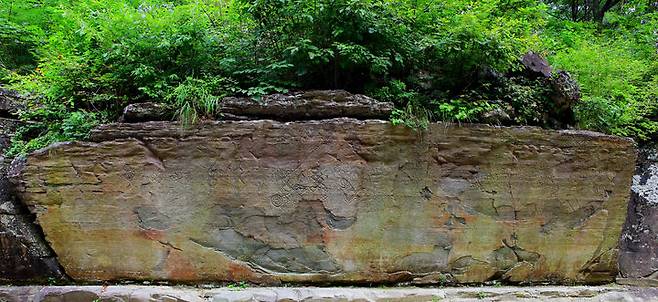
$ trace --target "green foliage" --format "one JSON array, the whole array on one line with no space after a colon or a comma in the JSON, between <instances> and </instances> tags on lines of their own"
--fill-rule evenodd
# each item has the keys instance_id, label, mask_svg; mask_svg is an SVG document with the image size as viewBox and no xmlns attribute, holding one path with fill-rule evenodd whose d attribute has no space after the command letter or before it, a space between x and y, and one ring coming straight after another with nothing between
<instances>
[{"instance_id":1,"label":"green foliage","mask_svg":"<svg viewBox=\"0 0 658 302\"><path fill-rule=\"evenodd\" d=\"M610 15L612 21L609 28L604 28L602 32L595 32L593 28L571 23L554 28L560 31L559 35L548 36L552 43L562 46L549 58L555 66L572 72L581 86L583 98L575 109L580 127L625 136L629 136L641 139L648 139L658 134L658 123L650 118L658 116L658 53L654 44L658 39L658 33L652 33L658 23L658 14L653 13L623 18L617 14Z\"/></svg>"},{"instance_id":2,"label":"green foliage","mask_svg":"<svg viewBox=\"0 0 658 302\"><path fill-rule=\"evenodd\" d=\"M492 110L497 106L486 101L475 102L461 99L454 99L450 101L438 104L438 112L442 115L442 120L458 122L474 122L478 120L482 114Z\"/></svg>"},{"instance_id":3,"label":"green foliage","mask_svg":"<svg viewBox=\"0 0 658 302\"><path fill-rule=\"evenodd\" d=\"M99 123L100 117L96 114L83 111L76 111L66 115L63 119L57 120L58 117L50 116L51 113L43 113L48 119L35 122L19 128L12 139L12 143L9 149L7 150L6 155L10 157L34 151L46 147L51 144L62 141L79 140L83 140L87 138L91 129Z\"/></svg>"},{"instance_id":4,"label":"green foliage","mask_svg":"<svg viewBox=\"0 0 658 302\"><path fill-rule=\"evenodd\" d=\"M556 127L545 117L552 107L545 82L519 77L519 57L530 49L543 52L558 67L569 71L582 83L583 101L575 108L580 127L644 139L656 134L656 47L657 9L645 1L629 0L606 9L596 22L570 20L565 0L527 0L400 0L315 0L126 0L112 1L24 0L0 0L0 84L39 96L40 101L22 114L22 119L36 122L15 139L13 153L25 152L55 141L84 138L81 115L98 122L116 120L125 104L146 101L166 102L177 110L177 116L185 124L220 115L216 110L222 96L239 94L257 98L265 94L295 89L338 88L369 95L397 104L391 121L420 129L435 120L480 122L488 111L499 109L514 111L512 123ZM481 78L483 70L499 75L497 80ZM69 125L80 125L75 132Z\"/></svg>"},{"instance_id":5,"label":"green foliage","mask_svg":"<svg viewBox=\"0 0 658 302\"><path fill-rule=\"evenodd\" d=\"M215 78L207 80L189 78L172 90L173 91L164 98L177 108L176 114L184 125L195 124L200 117L209 117L211 118L217 114L219 102L222 97L236 91L235 84L228 79L220 78Z\"/></svg>"},{"instance_id":6,"label":"green foliage","mask_svg":"<svg viewBox=\"0 0 658 302\"><path fill-rule=\"evenodd\" d=\"M239 281L241 282L233 283L229 283L227 286L228 289L234 291L241 291L246 289L249 287L247 283L243 281Z\"/></svg>"},{"instance_id":7,"label":"green foliage","mask_svg":"<svg viewBox=\"0 0 658 302\"><path fill-rule=\"evenodd\" d=\"M391 121L393 125L403 125L410 128L415 130L420 129L427 129L431 120L431 111L413 102L409 102L403 109L394 109L391 115Z\"/></svg>"}]
</instances>

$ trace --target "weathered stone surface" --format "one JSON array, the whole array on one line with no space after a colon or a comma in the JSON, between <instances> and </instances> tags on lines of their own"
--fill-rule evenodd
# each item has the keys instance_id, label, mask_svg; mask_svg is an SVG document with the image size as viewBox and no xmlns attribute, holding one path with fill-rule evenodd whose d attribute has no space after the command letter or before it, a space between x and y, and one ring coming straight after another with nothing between
<instances>
[{"instance_id":1,"label":"weathered stone surface","mask_svg":"<svg viewBox=\"0 0 658 302\"><path fill-rule=\"evenodd\" d=\"M34 218L21 204L14 199L9 189L9 185L6 173L7 164L2 156L0 156L0 281L44 281L50 278L61 278L62 274L54 254L46 244L37 226L33 224Z\"/></svg>"},{"instance_id":2,"label":"weathered stone surface","mask_svg":"<svg viewBox=\"0 0 658 302\"><path fill-rule=\"evenodd\" d=\"M24 108L20 101L21 97L17 92L9 90L4 89L0 87L0 117L10 117L16 115L20 109Z\"/></svg>"},{"instance_id":3,"label":"weathered stone surface","mask_svg":"<svg viewBox=\"0 0 658 302\"><path fill-rule=\"evenodd\" d=\"M283 301L287 302L296 301L391 302L395 301L414 302L445 301L461 302L504 301L564 301L594 302L621 301L652 302L658 300L658 288L645 288L612 286L592 287L578 286L500 287L416 288L412 287L396 288L359 288L277 287L233 288L229 287L202 289L187 287L119 285L121 286L64 286L0 287L0 301L33 302L47 301L66 302L91 302L95 301L112 302L206 302Z\"/></svg>"},{"instance_id":4,"label":"weathered stone surface","mask_svg":"<svg viewBox=\"0 0 658 302\"><path fill-rule=\"evenodd\" d=\"M170 107L162 103L148 102L143 103L138 103L130 104L125 107L122 115L120 119L123 122L127 122L131 123L136 122L157 121L161 121L172 120L173 116L173 111Z\"/></svg>"},{"instance_id":5,"label":"weathered stone surface","mask_svg":"<svg viewBox=\"0 0 658 302\"><path fill-rule=\"evenodd\" d=\"M622 235L620 245L620 256L619 261L621 276L629 278L648 278L658 280L658 145L646 145L640 149L638 162L632 185L627 218Z\"/></svg>"},{"instance_id":6,"label":"weathered stone surface","mask_svg":"<svg viewBox=\"0 0 658 302\"><path fill-rule=\"evenodd\" d=\"M625 216L635 153L632 141L590 132L544 130L526 127L506 128L433 124L422 134L383 121L336 119L319 122L280 123L271 121L212 122L186 130L172 123L116 124L101 127L92 134L92 142L61 143L35 153L13 167L13 179L23 201L34 211L51 245L68 274L76 280L159 279L182 281L213 280L246 280L257 283L288 282L341 282L454 281L464 283L500 279L518 282L610 282L616 274L617 243Z\"/></svg>"},{"instance_id":7,"label":"weathered stone surface","mask_svg":"<svg viewBox=\"0 0 658 302\"><path fill-rule=\"evenodd\" d=\"M227 97L222 100L220 106L220 112L230 117L238 117L242 119L250 117L265 118L283 121L308 120L315 119L326 119L344 117L363 119L370 119L377 118L388 119L395 105L389 102L381 102L363 95L354 94L341 90L318 90L314 91L297 92L288 94L275 94L264 96L259 102L250 98Z\"/></svg>"},{"instance_id":8,"label":"weathered stone surface","mask_svg":"<svg viewBox=\"0 0 658 302\"><path fill-rule=\"evenodd\" d=\"M576 123L575 116L573 110L574 105L580 100L581 96L580 88L577 82L571 76L568 72L561 70L554 70L550 65L547 60L537 53L531 51L522 57L521 63L524 67L523 73L524 77L532 79L540 79L546 87L550 87L550 91L549 96L552 104L543 109L547 115L545 118L549 125L554 128L565 128Z\"/></svg>"},{"instance_id":9,"label":"weathered stone surface","mask_svg":"<svg viewBox=\"0 0 658 302\"><path fill-rule=\"evenodd\" d=\"M532 76L539 76L549 78L552 76L552 68L546 59L540 55L534 52L530 51L523 56L521 60L522 65L523 65L528 73L533 73Z\"/></svg>"}]
</instances>

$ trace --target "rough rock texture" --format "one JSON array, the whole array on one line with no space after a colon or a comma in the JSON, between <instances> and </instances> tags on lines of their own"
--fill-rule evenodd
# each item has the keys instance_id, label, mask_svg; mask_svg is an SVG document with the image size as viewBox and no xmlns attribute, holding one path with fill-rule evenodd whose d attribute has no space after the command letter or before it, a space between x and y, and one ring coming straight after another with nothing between
<instances>
[{"instance_id":1,"label":"rough rock texture","mask_svg":"<svg viewBox=\"0 0 658 302\"><path fill-rule=\"evenodd\" d=\"M423 134L375 120L336 119L319 122L280 123L271 121L212 122L188 130L171 123L112 124L92 132L92 142L61 143L14 162L12 177L21 198L34 212L66 272L75 280L156 279L183 281L214 280L246 280L257 283L296 282L329 282L366 283L412 281L419 283L472 282L500 279L512 282L552 281L557 282L610 282L617 273L617 243L625 217L635 154L632 141L590 132L550 131L527 127L503 128L433 124Z\"/></svg>"},{"instance_id":2,"label":"rough rock texture","mask_svg":"<svg viewBox=\"0 0 658 302\"><path fill-rule=\"evenodd\" d=\"M54 254L45 242L38 227L33 223L34 217L25 209L23 205L16 201L9 190L9 185L6 173L8 164L2 156L0 156L0 281L44 281L50 278L61 278L62 274Z\"/></svg>"},{"instance_id":3,"label":"rough rock texture","mask_svg":"<svg viewBox=\"0 0 658 302\"><path fill-rule=\"evenodd\" d=\"M17 92L9 90L4 89L0 87L0 117L11 117L16 115L20 109L24 108L23 107L20 102L21 96Z\"/></svg>"},{"instance_id":4,"label":"rough rock texture","mask_svg":"<svg viewBox=\"0 0 658 302\"><path fill-rule=\"evenodd\" d=\"M58 302L90 302L94 301L113 302L199 302L294 301L306 301L327 302L331 301L386 302L401 301L410 302L449 301L457 302L516 301L566 301L592 302L621 301L652 302L658 300L658 288L646 288L611 286L597 287L574 286L570 287L556 286L526 287L469 287L447 288L344 288L290 287L265 287L247 288L231 287L202 289L188 287L144 286L120 285L122 286L66 286L0 287L0 301L17 302L37 302L41 301Z\"/></svg>"},{"instance_id":5,"label":"rough rock texture","mask_svg":"<svg viewBox=\"0 0 658 302\"><path fill-rule=\"evenodd\" d=\"M572 109L576 103L580 100L581 96L580 88L577 82L571 76L568 72L560 70L553 70L547 60L538 54L533 52L529 52L521 58L521 62L524 67L524 73L525 77L533 79L542 79L546 86L551 88L550 98L552 103L549 107L545 108L551 121L552 127L561 128L565 128L569 125L575 125L575 116Z\"/></svg>"},{"instance_id":6,"label":"rough rock texture","mask_svg":"<svg viewBox=\"0 0 658 302\"><path fill-rule=\"evenodd\" d=\"M258 118L266 118L283 121L322 119L327 119L341 117L347 117L361 119L388 119L395 105L389 102L381 102L363 95L354 94L341 90L319 90L313 91L298 92L289 94L275 94L264 96L259 102L249 98L228 97L221 100L220 111L231 119Z\"/></svg>"},{"instance_id":7,"label":"rough rock texture","mask_svg":"<svg viewBox=\"0 0 658 302\"><path fill-rule=\"evenodd\" d=\"M14 119L4 118L0 117L0 156L3 156L6 149L10 146L11 139L19 125L21 125L20 121Z\"/></svg>"},{"instance_id":8,"label":"rough rock texture","mask_svg":"<svg viewBox=\"0 0 658 302\"><path fill-rule=\"evenodd\" d=\"M658 144L653 144L640 149L638 162L632 185L627 220L622 234L620 246L621 251L619 261L621 276L629 278L648 278L658 280Z\"/></svg>"},{"instance_id":9,"label":"rough rock texture","mask_svg":"<svg viewBox=\"0 0 658 302\"><path fill-rule=\"evenodd\" d=\"M11 191L11 186L7 177L7 172L10 161L4 157L5 150L9 145L11 138L21 122L13 119L0 118L0 282L29 281L44 281L50 278L61 278L62 274L52 251L45 242L39 228L33 223L35 218L20 202L15 199ZM0 89L0 110L2 110L3 89Z\"/></svg>"},{"instance_id":10,"label":"rough rock texture","mask_svg":"<svg viewBox=\"0 0 658 302\"><path fill-rule=\"evenodd\" d=\"M124 108L122 116L120 117L120 121L125 122L135 122L158 121L162 121L171 120L173 117L172 109L166 105L161 103L147 102L142 103L138 103L130 104Z\"/></svg>"},{"instance_id":11,"label":"rough rock texture","mask_svg":"<svg viewBox=\"0 0 658 302\"><path fill-rule=\"evenodd\" d=\"M540 55L534 52L530 51L522 57L521 62L526 69L528 73L532 73L532 75L537 76L548 78L552 77L552 68L546 59L545 59Z\"/></svg>"}]
</instances>

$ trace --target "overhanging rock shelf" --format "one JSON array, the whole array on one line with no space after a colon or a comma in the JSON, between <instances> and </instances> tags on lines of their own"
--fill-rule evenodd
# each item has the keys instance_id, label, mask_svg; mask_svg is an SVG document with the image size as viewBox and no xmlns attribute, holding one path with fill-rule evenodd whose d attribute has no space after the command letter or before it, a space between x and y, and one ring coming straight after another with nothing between
<instances>
[{"instance_id":1,"label":"overhanging rock shelf","mask_svg":"<svg viewBox=\"0 0 658 302\"><path fill-rule=\"evenodd\" d=\"M432 124L426 132L416 132L381 120L336 119L285 123L266 120L207 122L188 129L167 121L106 125L93 131L91 142L59 143L13 163L11 176L20 197L34 213L66 273L76 281L135 279L186 281L249 281L258 283L295 282L337 282L358 283L409 281L470 283L496 279L512 281L609 282L617 273L617 243L625 218L635 153L632 141L590 132L542 130L538 128Z\"/></svg>"}]
</instances>

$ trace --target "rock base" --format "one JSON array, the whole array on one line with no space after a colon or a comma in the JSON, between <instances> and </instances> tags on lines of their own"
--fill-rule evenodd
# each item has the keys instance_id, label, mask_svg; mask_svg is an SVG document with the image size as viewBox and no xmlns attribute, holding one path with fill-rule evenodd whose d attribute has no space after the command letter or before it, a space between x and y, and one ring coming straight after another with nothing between
<instances>
[{"instance_id":1,"label":"rock base","mask_svg":"<svg viewBox=\"0 0 658 302\"><path fill-rule=\"evenodd\" d=\"M186 287L152 286L129 286L69 286L0 287L0 301L17 302L36 302L40 301L57 302L82 302L101 301L124 302L202 302L263 301L361 301L385 301L389 302L398 301L410 302L441 301L600 301L658 301L658 288L623 287L619 286L591 287L467 287L457 288L324 288L306 287L244 288L239 286L205 289Z\"/></svg>"}]
</instances>

